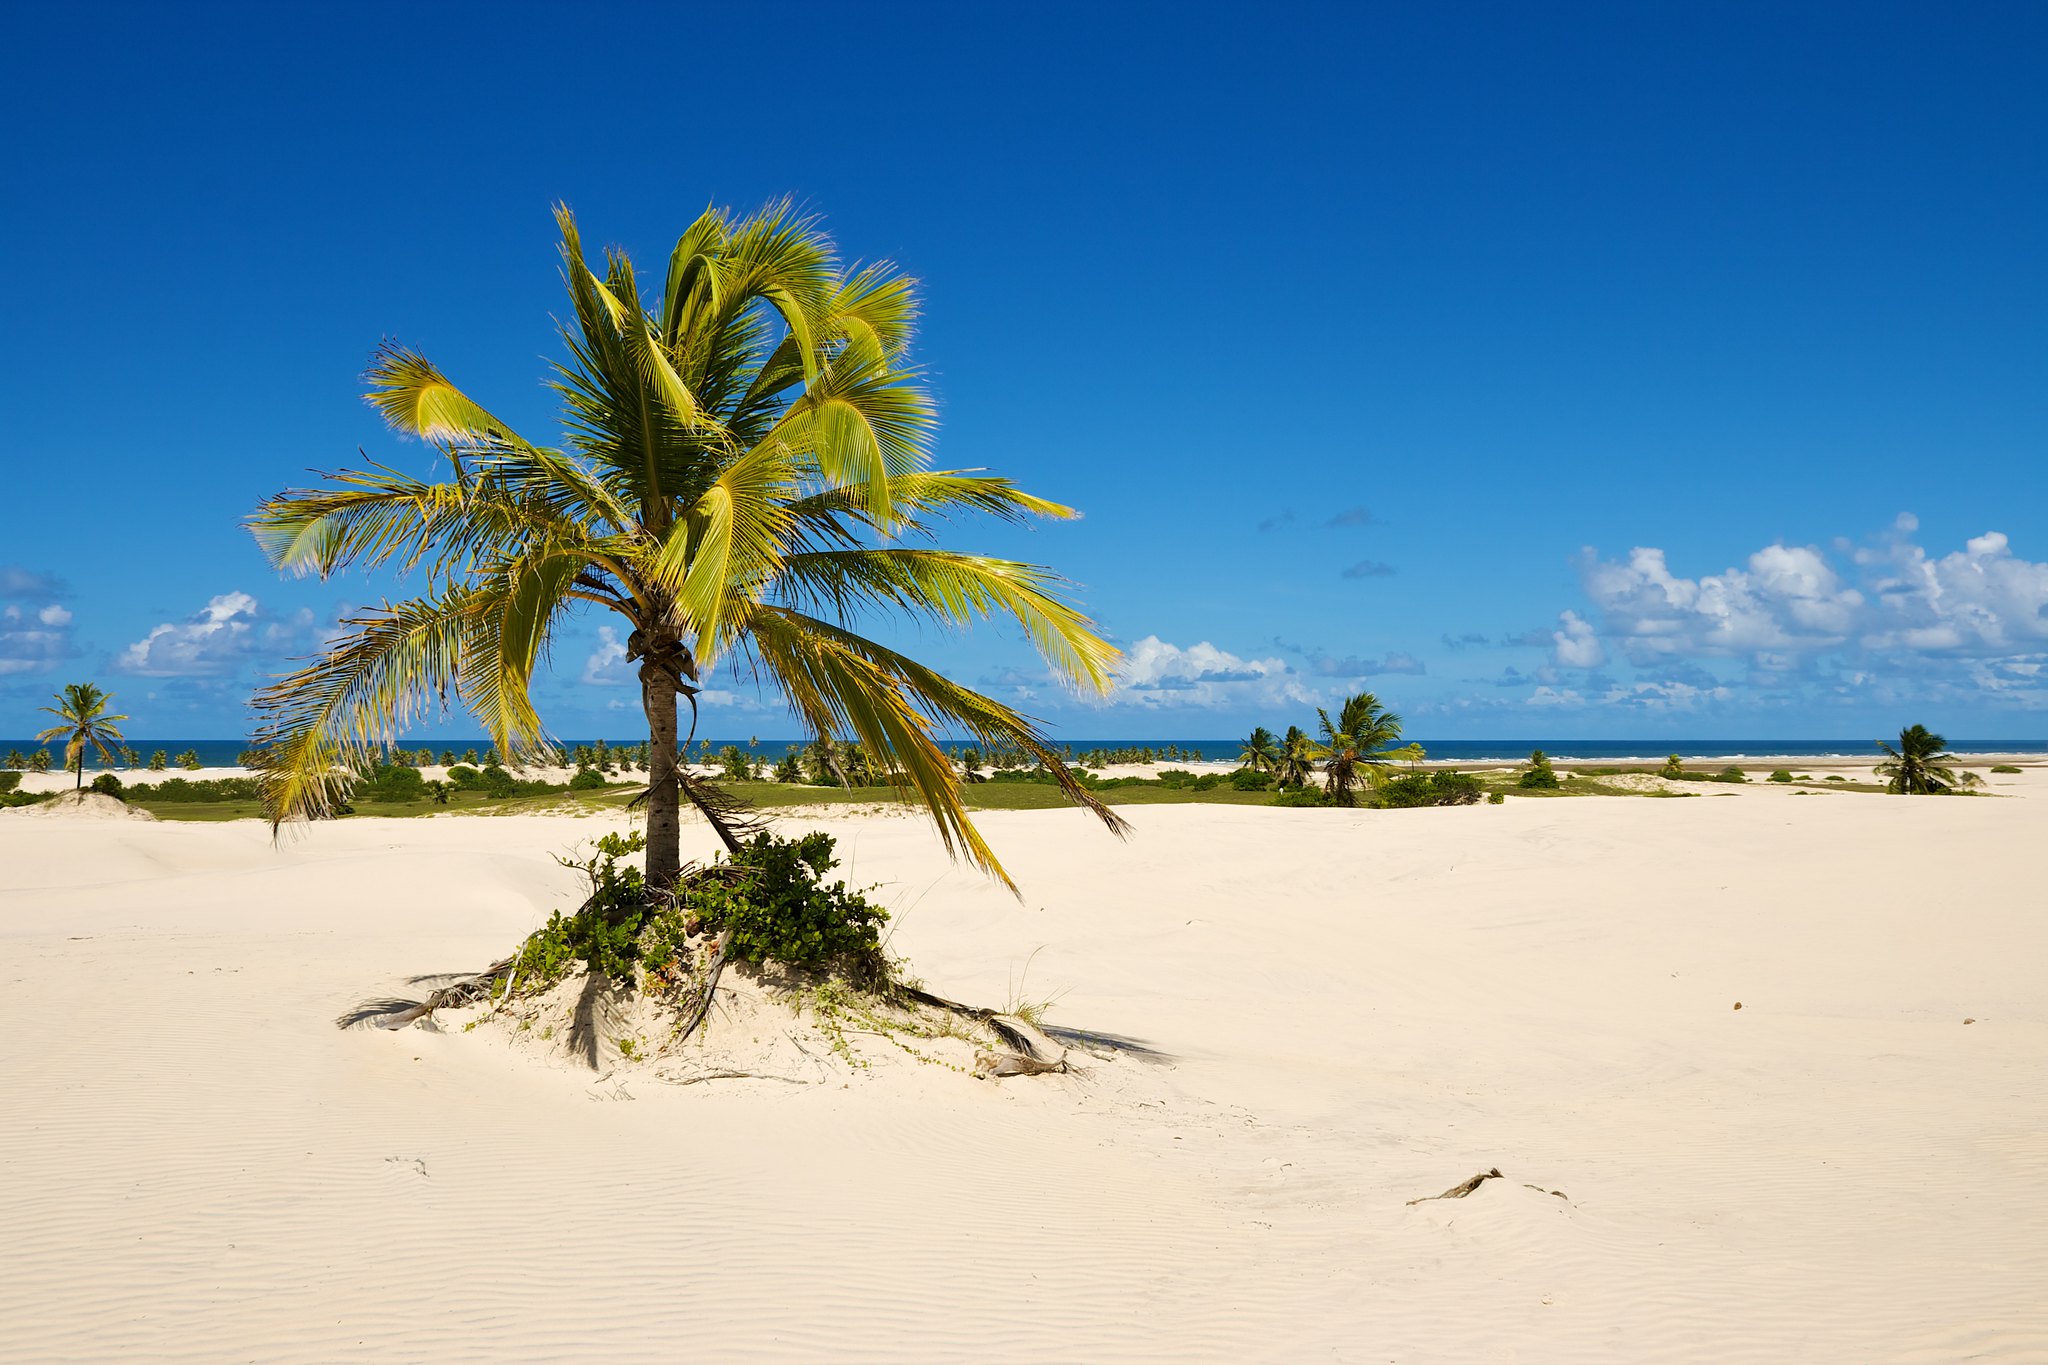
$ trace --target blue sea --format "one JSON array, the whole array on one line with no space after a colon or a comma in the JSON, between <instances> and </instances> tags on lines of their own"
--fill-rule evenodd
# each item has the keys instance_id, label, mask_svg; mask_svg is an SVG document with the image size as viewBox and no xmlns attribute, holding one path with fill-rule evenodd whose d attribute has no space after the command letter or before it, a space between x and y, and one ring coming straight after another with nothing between
<instances>
[{"instance_id":1,"label":"blue sea","mask_svg":"<svg viewBox=\"0 0 2048 1365\"><path fill-rule=\"evenodd\" d=\"M1687 759L1742 759L1761 756L1826 757L1875 757L1877 750L1875 739L1769 739L1701 740L1678 738L1601 739L1537 738L1474 740L1431 740L1423 736L1419 741L1430 759L1475 762L1519 760L1538 747L1555 759L1659 762L1674 751ZM1242 748L1238 738L1059 739L1056 746L1077 756L1096 749L1175 748L1207 760L1235 760ZM247 739L178 739L131 739L128 745L144 765L158 748L172 757L189 750L197 753L203 766L232 766L248 745ZM1949 750L1959 753L2048 753L2048 740L2036 739L1949 740ZM710 739L713 750L732 743L772 762L804 740L744 738ZM422 738L405 740L405 747L452 751L459 757L472 748L482 754L489 742L478 738ZM0 740L0 759L11 749L28 755L38 746L31 739ZM644 737L609 737L605 743L619 748L644 742ZM597 743L596 739L559 740L564 748ZM972 740L942 741L949 747L968 747ZM62 761L59 749L51 746L53 767Z\"/></svg>"}]
</instances>

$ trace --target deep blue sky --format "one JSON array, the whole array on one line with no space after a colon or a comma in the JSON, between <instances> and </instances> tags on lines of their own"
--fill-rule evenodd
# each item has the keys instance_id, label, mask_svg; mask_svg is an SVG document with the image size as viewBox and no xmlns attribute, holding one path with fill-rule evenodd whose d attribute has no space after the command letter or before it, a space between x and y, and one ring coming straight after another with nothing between
<instances>
[{"instance_id":1,"label":"deep blue sky","mask_svg":"<svg viewBox=\"0 0 2048 1365\"><path fill-rule=\"evenodd\" d=\"M8 325L0 329L0 735L24 733L57 683L92 676L115 691L136 735L236 735L251 683L389 583L278 581L237 525L264 494L358 454L426 469L362 404L357 375L381 337L413 344L531 437L554 434L544 380L560 299L550 202L572 204L590 241L623 243L652 271L699 209L792 194L823 214L849 257L893 257L925 281L920 352L943 404L942 465L993 467L1088 514L1030 534L967 526L957 543L1054 563L1132 656L1128 688L1108 707L1082 707L1048 687L1028 651L996 631L921 642L934 660L1052 719L1069 735L1218 735L1308 719L1312 702L1371 686L1425 736L1864 736L1920 720L1953 735L2041 736L2048 656L2048 8L1848 5L1480 7L654 6L17 7L0 73ZM631 733L628 685L582 680L598 641L591 621L561 636L543 707L558 733ZM790 732L773 706L706 718L715 734Z\"/></svg>"}]
</instances>

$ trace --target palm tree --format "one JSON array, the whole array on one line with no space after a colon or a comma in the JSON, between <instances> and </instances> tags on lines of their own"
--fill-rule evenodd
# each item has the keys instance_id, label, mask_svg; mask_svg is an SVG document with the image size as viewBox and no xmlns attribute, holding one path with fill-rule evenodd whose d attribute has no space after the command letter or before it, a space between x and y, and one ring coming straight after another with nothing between
<instances>
[{"instance_id":1,"label":"palm tree","mask_svg":"<svg viewBox=\"0 0 2048 1365\"><path fill-rule=\"evenodd\" d=\"M1877 745L1888 758L1874 769L1876 774L1887 779L1888 791L1895 794L1943 794L1951 792L1959 783L1958 774L1945 764L1955 761L1955 755L1944 752L1946 739L1917 724L1901 730L1897 748L1881 740Z\"/></svg>"},{"instance_id":2,"label":"palm tree","mask_svg":"<svg viewBox=\"0 0 2048 1365\"><path fill-rule=\"evenodd\" d=\"M566 207L556 210L570 310L554 387L563 402L566 449L534 445L459 391L420 354L385 346L368 373L369 399L398 431L436 445L449 469L440 483L379 466L273 496L251 518L254 535L279 569L328 576L352 566L427 570L422 595L360 612L328 651L259 694L266 808L274 823L329 813L381 743L453 692L511 761L549 750L529 689L535 666L568 616L593 608L623 617L650 735L647 880L664 887L679 875L681 801L706 812L730 848L740 810L678 767L678 698L695 707L705 672L720 663L777 687L811 737L858 739L931 814L948 849L1009 882L966 813L958 777L931 735L940 727L1034 754L1073 799L1121 832L1122 822L1079 785L1026 717L853 630L857 618L881 610L959 627L995 614L1013 619L1057 673L1082 688L1107 691L1117 656L1044 567L936 549L936 524L954 514L983 513L1014 522L1074 515L997 477L928 468L935 411L909 355L915 283L888 265L845 266L818 224L781 203L744 217L710 209L677 240L664 280L643 297L632 262L616 248L594 272Z\"/></svg>"},{"instance_id":3,"label":"palm tree","mask_svg":"<svg viewBox=\"0 0 2048 1365\"><path fill-rule=\"evenodd\" d=\"M1253 771L1270 773L1277 772L1281 756L1278 740L1269 730L1260 725L1242 743L1242 751L1239 758L1240 765Z\"/></svg>"},{"instance_id":4,"label":"palm tree","mask_svg":"<svg viewBox=\"0 0 2048 1365\"><path fill-rule=\"evenodd\" d=\"M40 708L43 712L59 717L60 723L35 735L37 742L65 741L65 766L73 768L76 774L75 789L82 788L82 768L86 747L90 744L110 767L116 762L113 742L125 739L116 723L127 720L127 716L105 712L112 697L89 682L65 685L54 697L58 706Z\"/></svg>"},{"instance_id":5,"label":"palm tree","mask_svg":"<svg viewBox=\"0 0 2048 1365\"><path fill-rule=\"evenodd\" d=\"M1290 726L1283 738L1275 772L1280 786L1298 788L1305 786L1313 771L1318 749L1310 737L1297 726Z\"/></svg>"},{"instance_id":6,"label":"palm tree","mask_svg":"<svg viewBox=\"0 0 2048 1365\"><path fill-rule=\"evenodd\" d=\"M1395 755L1385 752L1400 739L1402 724L1400 717L1383 709L1374 694L1365 691L1344 701L1334 722L1326 710L1317 708L1323 741L1317 746L1317 756L1323 760L1327 792L1335 804L1345 806L1355 805L1355 788L1362 784L1377 786L1384 770Z\"/></svg>"}]
</instances>

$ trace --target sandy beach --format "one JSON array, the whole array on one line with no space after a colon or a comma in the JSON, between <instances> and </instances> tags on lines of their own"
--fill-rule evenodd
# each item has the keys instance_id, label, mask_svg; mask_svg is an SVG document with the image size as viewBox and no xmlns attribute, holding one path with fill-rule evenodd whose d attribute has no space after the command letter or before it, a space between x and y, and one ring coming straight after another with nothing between
<instances>
[{"instance_id":1,"label":"sandy beach","mask_svg":"<svg viewBox=\"0 0 2048 1365\"><path fill-rule=\"evenodd\" d=\"M2048 945L2031 850L2048 834L2048 780L1994 777L1997 799L1917 800L1744 788L1697 800L1583 799L1416 811L1137 807L1127 845L1071 812L992 812L982 824L1026 892L1022 904L945 861L922 822L853 818L832 823L856 883L878 882L896 917L893 945L936 990L998 1005L1018 989L1058 997L1052 1020L1151 1048L1061 1075L982 1082L913 1061L821 1086L741 1080L681 1087L554 1062L489 1031L337 1031L334 1014L417 973L480 967L577 893L552 856L588 841L595 819L348 820L274 848L263 825L0 818L0 1028L0 1308L10 1360L742 1360L2011 1361L2047 1359L2048 1023L2037 976ZM1411 1203L1498 1168L1467 1198Z\"/></svg>"}]
</instances>

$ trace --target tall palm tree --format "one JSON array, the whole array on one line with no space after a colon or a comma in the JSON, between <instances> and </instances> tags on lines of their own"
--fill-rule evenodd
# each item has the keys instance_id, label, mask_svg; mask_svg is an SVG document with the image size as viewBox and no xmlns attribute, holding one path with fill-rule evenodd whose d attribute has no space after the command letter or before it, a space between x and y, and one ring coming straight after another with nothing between
<instances>
[{"instance_id":1,"label":"tall palm tree","mask_svg":"<svg viewBox=\"0 0 2048 1365\"><path fill-rule=\"evenodd\" d=\"M1297 726L1290 726L1281 743L1280 754L1275 771L1280 786L1297 788L1305 786L1314 769L1318 750L1310 737Z\"/></svg>"},{"instance_id":2,"label":"tall palm tree","mask_svg":"<svg viewBox=\"0 0 2048 1365\"><path fill-rule=\"evenodd\" d=\"M82 765L86 747L90 744L110 767L115 761L115 743L126 739L116 724L129 718L120 714L107 714L106 708L113 698L91 683L67 684L54 698L58 706L39 709L60 719L60 723L35 735L38 742L61 740L65 742L65 766L73 768L76 774L75 789L82 788Z\"/></svg>"},{"instance_id":3,"label":"tall palm tree","mask_svg":"<svg viewBox=\"0 0 2048 1365\"><path fill-rule=\"evenodd\" d=\"M1278 739L1267 729L1260 725L1242 743L1242 750L1238 761L1241 766L1256 772L1273 773L1278 771L1281 754Z\"/></svg>"},{"instance_id":4,"label":"tall palm tree","mask_svg":"<svg viewBox=\"0 0 2048 1365\"><path fill-rule=\"evenodd\" d=\"M1334 722L1327 710L1317 708L1322 738L1316 753L1323 761L1327 791L1335 805L1355 805L1355 789L1361 784L1377 786L1384 772L1396 755L1386 751L1400 739L1402 721L1398 715L1384 710L1375 695L1367 691L1345 699Z\"/></svg>"},{"instance_id":5,"label":"tall palm tree","mask_svg":"<svg viewBox=\"0 0 2048 1365\"><path fill-rule=\"evenodd\" d=\"M1947 765L1957 756L1944 752L1946 739L1917 724L1901 730L1897 748L1884 741L1878 741L1878 748L1889 757L1874 769L1876 774L1887 779L1888 789L1893 794L1943 794L1952 791L1959 783L1958 774Z\"/></svg>"},{"instance_id":6,"label":"tall palm tree","mask_svg":"<svg viewBox=\"0 0 2048 1365\"><path fill-rule=\"evenodd\" d=\"M474 713L508 762L549 751L529 690L534 669L568 616L591 608L624 618L649 732L647 879L660 887L679 875L681 802L705 811L731 848L738 810L678 767L678 698L692 707L712 666L774 685L812 737L858 740L930 814L949 850L1008 882L965 810L958 777L932 736L939 727L1030 755L1115 831L1124 826L1077 782L1026 717L855 631L861 617L895 612L957 628L996 614L1014 620L1057 673L1081 688L1107 690L1117 656L1046 568L936 548L937 524L954 514L983 513L1014 522L1075 515L998 477L928 468L935 411L909 355L915 283L886 264L844 265L818 224L780 203L746 216L708 210L679 237L662 280L644 295L631 260L616 248L593 270L567 208L556 210L570 310L553 384L564 406L565 448L535 445L461 392L420 354L385 346L368 372L369 400L397 430L439 448L448 477L432 483L381 465L271 497L250 519L255 538L280 570L328 576L354 565L425 571L421 595L361 611L326 652L258 694L266 808L274 822L329 813L350 781L403 726L453 694Z\"/></svg>"}]
</instances>

